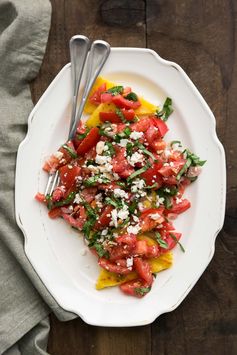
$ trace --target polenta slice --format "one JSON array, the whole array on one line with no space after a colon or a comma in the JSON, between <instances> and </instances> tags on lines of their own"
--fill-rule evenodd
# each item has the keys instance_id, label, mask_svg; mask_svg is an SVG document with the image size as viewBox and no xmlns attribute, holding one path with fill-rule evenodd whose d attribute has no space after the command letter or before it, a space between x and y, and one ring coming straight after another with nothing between
<instances>
[{"instance_id":1,"label":"polenta slice","mask_svg":"<svg viewBox=\"0 0 237 355\"><path fill-rule=\"evenodd\" d=\"M97 106L91 103L90 102L88 98L84 109L84 113L89 114L91 115L87 121L87 125L89 128L94 127L100 124L99 113L102 112L114 112L116 108L113 104L101 104ZM158 107L155 105L149 102L142 97L139 97L139 101L141 102L141 106L135 110L135 112L138 117L144 115L155 113ZM107 90L118 85L115 83L111 82L106 79L102 77L98 77L89 95L89 97L104 83L106 84L106 88ZM113 105L108 107L103 105Z\"/></svg>"},{"instance_id":2,"label":"polenta slice","mask_svg":"<svg viewBox=\"0 0 237 355\"><path fill-rule=\"evenodd\" d=\"M109 287L111 287L119 285L125 282L133 280L137 278L138 274L134 271L127 275L119 275L115 273L110 272L104 269L101 269L96 285L96 289L99 290ZM157 258L148 259L148 261L151 267L152 273L157 273L168 268L172 266L172 261L173 259L171 251L166 253Z\"/></svg>"}]
</instances>

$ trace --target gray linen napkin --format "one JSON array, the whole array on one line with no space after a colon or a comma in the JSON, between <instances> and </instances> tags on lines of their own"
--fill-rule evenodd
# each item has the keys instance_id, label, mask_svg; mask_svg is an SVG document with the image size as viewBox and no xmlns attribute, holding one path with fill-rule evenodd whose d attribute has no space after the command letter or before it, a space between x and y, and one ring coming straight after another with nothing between
<instances>
[{"instance_id":1,"label":"gray linen napkin","mask_svg":"<svg viewBox=\"0 0 237 355\"><path fill-rule=\"evenodd\" d=\"M16 154L18 146L24 137L27 129L27 119L32 107L31 96L28 83L37 75L44 53L50 25L51 7L48 0L0 0L0 301L0 355L12 346L5 354L22 354L26 355L39 354L46 354L47 338L49 329L48 314L52 310L60 320L73 319L75 315L62 310L46 289L33 269L25 255L23 245L23 236L16 224L14 214L14 182Z\"/></svg>"}]
</instances>

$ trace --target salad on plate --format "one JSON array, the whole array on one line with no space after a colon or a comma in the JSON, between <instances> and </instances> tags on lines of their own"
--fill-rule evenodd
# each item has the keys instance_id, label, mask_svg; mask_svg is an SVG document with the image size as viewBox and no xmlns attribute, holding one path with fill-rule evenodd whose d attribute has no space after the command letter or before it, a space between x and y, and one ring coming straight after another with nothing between
<instances>
[{"instance_id":1,"label":"salad on plate","mask_svg":"<svg viewBox=\"0 0 237 355\"><path fill-rule=\"evenodd\" d=\"M91 251L95 256L101 269L96 285L98 290L108 287L117 286L126 294L140 298L149 293L158 272L172 266L172 249L178 245L182 252L186 252L180 242L181 233L175 229L173 222L179 215L191 207L191 203L184 195L186 188L196 180L201 171L201 166L206 163L188 149L183 148L180 141L166 142L164 138L168 130L167 120L173 111L171 98L167 98L161 108L150 103L127 87L113 83L99 76L94 86L85 107L84 113L88 115L88 119L80 123L74 138L64 144L46 160L43 169L49 173L59 172L59 182L50 196L38 192L35 199L47 205L49 218L62 218L73 228L82 233Z\"/></svg>"}]
</instances>

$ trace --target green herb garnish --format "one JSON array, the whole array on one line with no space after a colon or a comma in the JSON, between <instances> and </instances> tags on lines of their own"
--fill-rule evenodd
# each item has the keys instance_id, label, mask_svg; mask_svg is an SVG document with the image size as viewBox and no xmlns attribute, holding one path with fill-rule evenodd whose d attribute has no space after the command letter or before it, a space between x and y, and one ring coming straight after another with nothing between
<instances>
[{"instance_id":1,"label":"green herb garnish","mask_svg":"<svg viewBox=\"0 0 237 355\"><path fill-rule=\"evenodd\" d=\"M109 258L109 254L107 250L105 250L102 244L99 243L95 243L91 246L89 247L94 247L99 257L102 257Z\"/></svg>"},{"instance_id":2,"label":"green herb garnish","mask_svg":"<svg viewBox=\"0 0 237 355\"><path fill-rule=\"evenodd\" d=\"M155 233L156 240L161 247L165 249L169 248L168 247L168 244L161 238L161 234L158 232Z\"/></svg>"},{"instance_id":3,"label":"green herb garnish","mask_svg":"<svg viewBox=\"0 0 237 355\"><path fill-rule=\"evenodd\" d=\"M173 110L172 105L172 99L168 97L167 97L163 106L162 110L160 111L157 110L156 113L156 115L164 121L167 121L168 117L172 114Z\"/></svg>"},{"instance_id":4,"label":"green herb garnish","mask_svg":"<svg viewBox=\"0 0 237 355\"><path fill-rule=\"evenodd\" d=\"M67 205L71 203L71 201L72 203L75 197L76 193L77 192L72 192L67 196L68 197L60 201L56 202L52 204L52 208L57 207L59 207Z\"/></svg>"},{"instance_id":5,"label":"green herb garnish","mask_svg":"<svg viewBox=\"0 0 237 355\"><path fill-rule=\"evenodd\" d=\"M124 88L122 87L124 86L115 86L107 90L107 92L112 94L114 96L122 93Z\"/></svg>"},{"instance_id":6,"label":"green herb garnish","mask_svg":"<svg viewBox=\"0 0 237 355\"><path fill-rule=\"evenodd\" d=\"M157 160L153 154L145 148L145 146L139 142L136 142L135 145L141 150L142 150L143 153L149 156L155 161L157 161Z\"/></svg>"},{"instance_id":7,"label":"green herb garnish","mask_svg":"<svg viewBox=\"0 0 237 355\"><path fill-rule=\"evenodd\" d=\"M75 158L73 159L77 158L77 153L70 147L65 144L61 147L64 148L67 152L68 150L68 152L72 158Z\"/></svg>"},{"instance_id":8,"label":"green herb garnish","mask_svg":"<svg viewBox=\"0 0 237 355\"><path fill-rule=\"evenodd\" d=\"M133 214L137 208L138 204L139 203L135 200L133 201L132 202L129 206L129 208L128 208L130 213Z\"/></svg>"},{"instance_id":9,"label":"green herb garnish","mask_svg":"<svg viewBox=\"0 0 237 355\"><path fill-rule=\"evenodd\" d=\"M78 133L76 136L78 140L81 140L85 138L88 134L90 130L89 128L86 128L86 131L83 133Z\"/></svg>"},{"instance_id":10,"label":"green herb garnish","mask_svg":"<svg viewBox=\"0 0 237 355\"><path fill-rule=\"evenodd\" d=\"M108 150L104 151L104 153L102 154L113 157L115 154L115 150L113 144L111 142L107 142L105 143L108 148Z\"/></svg>"},{"instance_id":11,"label":"green herb garnish","mask_svg":"<svg viewBox=\"0 0 237 355\"><path fill-rule=\"evenodd\" d=\"M177 243L182 251L183 252L185 252L185 249L184 248L177 238L173 233L170 233L171 238Z\"/></svg>"},{"instance_id":12,"label":"green herb garnish","mask_svg":"<svg viewBox=\"0 0 237 355\"><path fill-rule=\"evenodd\" d=\"M107 197L105 199L105 203L106 203L115 207L116 208L122 208L123 205L121 201L120 201L114 197L113 198Z\"/></svg>"},{"instance_id":13,"label":"green herb garnish","mask_svg":"<svg viewBox=\"0 0 237 355\"><path fill-rule=\"evenodd\" d=\"M141 168L137 170L133 173L127 178L127 182L131 182L131 180L135 178L137 176L143 173L150 168L151 164L148 162L146 165Z\"/></svg>"},{"instance_id":14,"label":"green herb garnish","mask_svg":"<svg viewBox=\"0 0 237 355\"><path fill-rule=\"evenodd\" d=\"M177 147L182 147L181 141L177 140L174 140L170 142L170 145L171 147L176 144L179 146Z\"/></svg>"},{"instance_id":15,"label":"green herb garnish","mask_svg":"<svg viewBox=\"0 0 237 355\"><path fill-rule=\"evenodd\" d=\"M137 287L136 289L135 287L135 292L139 295L143 296L148 293L151 289L151 287Z\"/></svg>"},{"instance_id":16,"label":"green herb garnish","mask_svg":"<svg viewBox=\"0 0 237 355\"><path fill-rule=\"evenodd\" d=\"M191 165L192 163L192 161L189 157L186 162L182 168L179 172L176 177L176 180L179 181L182 176L187 170Z\"/></svg>"},{"instance_id":17,"label":"green herb garnish","mask_svg":"<svg viewBox=\"0 0 237 355\"><path fill-rule=\"evenodd\" d=\"M128 142L126 146L126 152L128 156L131 156L133 152L133 149L134 145L130 142Z\"/></svg>"},{"instance_id":18,"label":"green herb garnish","mask_svg":"<svg viewBox=\"0 0 237 355\"><path fill-rule=\"evenodd\" d=\"M125 98L131 101L135 101L134 102L138 101L138 96L135 94L137 93L131 92L129 94L125 96Z\"/></svg>"},{"instance_id":19,"label":"green herb garnish","mask_svg":"<svg viewBox=\"0 0 237 355\"><path fill-rule=\"evenodd\" d=\"M95 175L90 177L85 180L84 180L83 184L88 187L95 186L98 182L99 178L101 180L100 183L104 183L106 184L110 182L111 181L107 178L100 175Z\"/></svg>"}]
</instances>

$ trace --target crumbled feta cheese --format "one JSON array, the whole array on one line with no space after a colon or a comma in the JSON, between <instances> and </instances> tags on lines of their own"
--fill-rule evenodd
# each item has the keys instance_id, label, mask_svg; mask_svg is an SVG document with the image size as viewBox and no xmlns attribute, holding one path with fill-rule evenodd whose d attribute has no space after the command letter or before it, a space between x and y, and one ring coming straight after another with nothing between
<instances>
[{"instance_id":1,"label":"crumbled feta cheese","mask_svg":"<svg viewBox=\"0 0 237 355\"><path fill-rule=\"evenodd\" d=\"M174 163L172 162L171 161L169 165L172 167L174 166Z\"/></svg>"},{"instance_id":2,"label":"crumbled feta cheese","mask_svg":"<svg viewBox=\"0 0 237 355\"><path fill-rule=\"evenodd\" d=\"M130 138L134 140L136 140L142 137L143 136L143 132L140 132L134 131L130 134Z\"/></svg>"},{"instance_id":3,"label":"crumbled feta cheese","mask_svg":"<svg viewBox=\"0 0 237 355\"><path fill-rule=\"evenodd\" d=\"M111 162L111 157L107 156L96 155L96 159L95 160L97 164L102 165L107 164L105 163Z\"/></svg>"},{"instance_id":4,"label":"crumbled feta cheese","mask_svg":"<svg viewBox=\"0 0 237 355\"><path fill-rule=\"evenodd\" d=\"M177 198L175 200L176 204L180 204L183 200L182 198L175 197Z\"/></svg>"},{"instance_id":5,"label":"crumbled feta cheese","mask_svg":"<svg viewBox=\"0 0 237 355\"><path fill-rule=\"evenodd\" d=\"M87 168L93 172L94 173L98 173L100 171L98 166L91 165L90 164Z\"/></svg>"},{"instance_id":6,"label":"crumbled feta cheese","mask_svg":"<svg viewBox=\"0 0 237 355\"><path fill-rule=\"evenodd\" d=\"M119 143L117 144L121 147L126 147L126 146L129 141L128 139L121 139Z\"/></svg>"},{"instance_id":7,"label":"crumbled feta cheese","mask_svg":"<svg viewBox=\"0 0 237 355\"><path fill-rule=\"evenodd\" d=\"M107 228L103 230L102 229L101 235L104 236L108 234L108 228Z\"/></svg>"},{"instance_id":8,"label":"crumbled feta cheese","mask_svg":"<svg viewBox=\"0 0 237 355\"><path fill-rule=\"evenodd\" d=\"M100 194L95 195L95 200L100 201L102 200L102 193L98 193Z\"/></svg>"},{"instance_id":9,"label":"crumbled feta cheese","mask_svg":"<svg viewBox=\"0 0 237 355\"><path fill-rule=\"evenodd\" d=\"M124 204L123 209L119 210L118 215L117 213L118 217L119 218L123 220L127 220L125 219L129 216L129 212L128 207L129 206L125 205Z\"/></svg>"},{"instance_id":10,"label":"crumbled feta cheese","mask_svg":"<svg viewBox=\"0 0 237 355\"><path fill-rule=\"evenodd\" d=\"M137 152L136 152L132 154L131 157L128 158L129 163L133 166L135 166L136 163L142 163L144 161L144 157L143 154L141 154Z\"/></svg>"},{"instance_id":11,"label":"crumbled feta cheese","mask_svg":"<svg viewBox=\"0 0 237 355\"><path fill-rule=\"evenodd\" d=\"M103 153L105 145L105 142L103 141L99 141L96 145L96 153L100 155L101 154Z\"/></svg>"},{"instance_id":12,"label":"crumbled feta cheese","mask_svg":"<svg viewBox=\"0 0 237 355\"><path fill-rule=\"evenodd\" d=\"M149 216L151 219L156 221L157 220L161 217L159 213L153 213L155 214L150 214Z\"/></svg>"},{"instance_id":13,"label":"crumbled feta cheese","mask_svg":"<svg viewBox=\"0 0 237 355\"><path fill-rule=\"evenodd\" d=\"M167 158L168 157L171 155L171 150L167 148L164 150L164 154Z\"/></svg>"},{"instance_id":14,"label":"crumbled feta cheese","mask_svg":"<svg viewBox=\"0 0 237 355\"><path fill-rule=\"evenodd\" d=\"M123 190L119 188L115 188L117 189L114 189L114 193L115 197L123 198L128 199L129 195L128 197L128 193Z\"/></svg>"},{"instance_id":15,"label":"crumbled feta cheese","mask_svg":"<svg viewBox=\"0 0 237 355\"><path fill-rule=\"evenodd\" d=\"M135 222L139 222L139 218L137 216L133 215L132 217Z\"/></svg>"},{"instance_id":16,"label":"crumbled feta cheese","mask_svg":"<svg viewBox=\"0 0 237 355\"><path fill-rule=\"evenodd\" d=\"M73 202L77 204L79 204L83 201L82 200L80 196L78 192L75 196L74 201Z\"/></svg>"},{"instance_id":17,"label":"crumbled feta cheese","mask_svg":"<svg viewBox=\"0 0 237 355\"><path fill-rule=\"evenodd\" d=\"M118 225L117 220L118 214L116 209L113 209L111 212L112 221L114 226L117 227Z\"/></svg>"},{"instance_id":18,"label":"crumbled feta cheese","mask_svg":"<svg viewBox=\"0 0 237 355\"><path fill-rule=\"evenodd\" d=\"M139 190L143 189L145 186L145 181L142 179L135 179L132 183L131 191L133 192L137 192Z\"/></svg>"},{"instance_id":19,"label":"crumbled feta cheese","mask_svg":"<svg viewBox=\"0 0 237 355\"><path fill-rule=\"evenodd\" d=\"M157 194L156 206L159 207L161 203L162 204L163 204L165 199L163 198L165 197L159 197Z\"/></svg>"},{"instance_id":20,"label":"crumbled feta cheese","mask_svg":"<svg viewBox=\"0 0 237 355\"><path fill-rule=\"evenodd\" d=\"M138 234L141 228L139 224L138 224L134 226L129 225L131 226L127 227L127 232L130 234Z\"/></svg>"},{"instance_id":21,"label":"crumbled feta cheese","mask_svg":"<svg viewBox=\"0 0 237 355\"><path fill-rule=\"evenodd\" d=\"M133 257L129 257L131 258L127 258L126 261L126 266L129 268L133 266Z\"/></svg>"}]
</instances>

